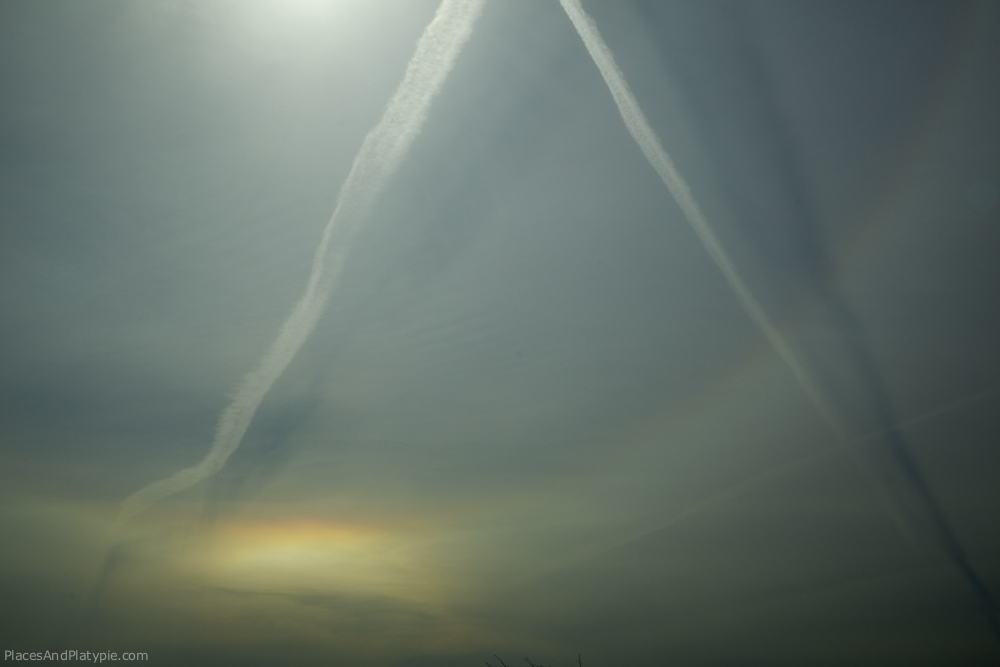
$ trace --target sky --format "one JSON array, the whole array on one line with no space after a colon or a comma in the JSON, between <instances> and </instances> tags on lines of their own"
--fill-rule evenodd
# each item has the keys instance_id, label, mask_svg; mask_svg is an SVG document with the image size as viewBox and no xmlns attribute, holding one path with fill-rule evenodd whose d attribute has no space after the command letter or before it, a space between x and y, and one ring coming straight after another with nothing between
<instances>
[{"instance_id":1,"label":"sky","mask_svg":"<svg viewBox=\"0 0 1000 667\"><path fill-rule=\"evenodd\" d=\"M1000 492L1000 344L1000 2L652 2L582 3L649 133L637 142L605 77L567 12L575 1L497 0L443 5L433 0L82 0L46 3L0 0L0 632L0 651L147 652L149 665L407 666L540 665L988 665L1000 658ZM668 156L674 178L653 167L659 154ZM464 32L443 19L466 11Z\"/></svg>"}]
</instances>

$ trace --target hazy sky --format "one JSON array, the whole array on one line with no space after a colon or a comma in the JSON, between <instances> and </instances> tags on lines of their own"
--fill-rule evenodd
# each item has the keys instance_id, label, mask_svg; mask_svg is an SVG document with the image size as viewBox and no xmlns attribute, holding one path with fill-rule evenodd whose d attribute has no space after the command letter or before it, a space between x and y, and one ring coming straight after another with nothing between
<instances>
[{"instance_id":1,"label":"hazy sky","mask_svg":"<svg viewBox=\"0 0 1000 667\"><path fill-rule=\"evenodd\" d=\"M0 2L0 651L147 651L150 665L402 665L414 667L515 664L583 665L981 665L1000 656L981 592L1000 594L1000 297L1000 2L585 2L655 132L750 290L836 412L848 437L839 437L750 317L625 126L602 76L557 0L488 0L411 146L344 249L345 260L318 324L262 402L241 444L219 472L112 529L127 496L202 461L241 379L259 363L305 290L317 245L365 136L376 127L439 3L434 0L81 0ZM955 547L983 586L979 592L956 564Z\"/></svg>"}]
</instances>

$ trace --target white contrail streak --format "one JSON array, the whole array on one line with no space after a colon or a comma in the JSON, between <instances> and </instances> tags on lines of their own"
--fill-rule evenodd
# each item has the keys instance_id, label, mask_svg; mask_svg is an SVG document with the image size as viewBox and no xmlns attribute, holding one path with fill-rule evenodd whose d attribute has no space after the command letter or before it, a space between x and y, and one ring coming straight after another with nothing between
<instances>
[{"instance_id":1,"label":"white contrail streak","mask_svg":"<svg viewBox=\"0 0 1000 667\"><path fill-rule=\"evenodd\" d=\"M434 17L422 35L402 80L378 124L366 137L339 194L337 203L316 250L306 289L258 365L244 377L230 403L221 414L212 446L201 462L142 488L123 501L119 523L137 515L154 503L190 487L220 470L239 445L265 395L292 360L316 326L344 263L353 233L362 226L372 205L402 161L426 119L429 106L441 87L462 47L469 37L485 0L443 0Z\"/></svg>"},{"instance_id":2,"label":"white contrail streak","mask_svg":"<svg viewBox=\"0 0 1000 667\"><path fill-rule=\"evenodd\" d=\"M892 496L871 465L857 449L839 413L809 375L791 348L743 280L730 257L714 233L686 183L649 124L607 45L603 40L594 21L585 11L578 0L560 0L562 6L573 24L606 83L627 128L648 161L672 195L713 261L718 267L741 306L791 371L808 398L836 436L839 444L853 456L881 496L886 511L904 537L912 544L916 542L908 521L904 518L898 501Z\"/></svg>"},{"instance_id":3,"label":"white contrail streak","mask_svg":"<svg viewBox=\"0 0 1000 667\"><path fill-rule=\"evenodd\" d=\"M790 369L813 404L839 438L847 440L847 432L837 412L809 376L789 345L746 285L728 254L712 230L691 192L689 187L662 146L656 134L648 122L615 61L611 51L601 36L596 25L577 0L559 0L600 72L617 106L625 125L646 158L670 192L710 256L721 272L744 310Z\"/></svg>"}]
</instances>

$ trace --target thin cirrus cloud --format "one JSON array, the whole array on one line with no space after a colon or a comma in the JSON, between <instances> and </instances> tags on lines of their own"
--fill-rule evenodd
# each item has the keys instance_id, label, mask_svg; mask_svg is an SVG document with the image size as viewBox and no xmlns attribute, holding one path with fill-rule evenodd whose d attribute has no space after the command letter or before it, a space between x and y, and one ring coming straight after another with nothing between
<instances>
[{"instance_id":1,"label":"thin cirrus cloud","mask_svg":"<svg viewBox=\"0 0 1000 667\"><path fill-rule=\"evenodd\" d=\"M942 3L682 3L507 0L491 3L326 0L297 7L269 0L203 5L82 1L52 9L12 2L0 9L0 78L9 92L0 115L0 199L4 220L0 397L0 588L0 633L16 651L51 645L143 651L164 664L463 665L530 660L540 664L773 663L984 664L996 654L988 589L976 604L976 582L996 579L996 547L997 312L988 286L999 282L990 198L968 199L995 180L998 95L988 86L998 44L995 8Z\"/></svg>"},{"instance_id":2,"label":"thin cirrus cloud","mask_svg":"<svg viewBox=\"0 0 1000 667\"><path fill-rule=\"evenodd\" d=\"M129 520L156 502L188 488L218 472L238 448L262 400L314 330L341 271L354 233L364 224L367 213L403 160L414 138L419 134L429 107L468 38L483 3L445 0L422 36L401 83L377 125L365 139L339 195L336 206L317 246L306 289L260 362L241 382L233 399L220 416L214 440L202 462L142 488L123 501L119 522ZM995 601L966 555L953 530L901 438L887 435L886 452L905 481L907 498L892 492L851 440L844 419L808 371L741 276L735 264L713 230L687 184L654 132L593 20L576 0L559 1L599 70L629 132L674 199L741 306L793 374L798 383L844 447L848 448L880 491L885 508L902 532L912 539L913 522L925 524L973 590L994 633L1000 635ZM884 403L879 381L869 370L864 351L854 350L855 363L876 403ZM907 500L925 516L905 518ZM850 321L834 298L832 311ZM885 428L891 427L892 417L884 414Z\"/></svg>"}]
</instances>

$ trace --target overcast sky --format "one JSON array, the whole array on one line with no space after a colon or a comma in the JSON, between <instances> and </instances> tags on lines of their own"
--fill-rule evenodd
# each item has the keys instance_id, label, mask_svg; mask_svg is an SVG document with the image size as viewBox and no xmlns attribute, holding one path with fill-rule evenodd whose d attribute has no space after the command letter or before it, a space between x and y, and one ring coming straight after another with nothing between
<instances>
[{"instance_id":1,"label":"overcast sky","mask_svg":"<svg viewBox=\"0 0 1000 667\"><path fill-rule=\"evenodd\" d=\"M403 665L414 667L514 664L583 665L982 665L1000 654L984 595L1000 595L1000 452L1000 85L1000 2L585 2L650 123L750 292L838 417L833 424L752 318L627 130L599 70L557 0L489 0L401 163L344 249L346 259L317 326L266 395L239 447L218 472L113 527L126 497L204 459L241 379L258 365L307 286L315 250L364 138L377 125L438 5L434 0L85 0L0 4L0 650L146 651L151 665Z\"/></svg>"}]
</instances>

